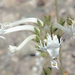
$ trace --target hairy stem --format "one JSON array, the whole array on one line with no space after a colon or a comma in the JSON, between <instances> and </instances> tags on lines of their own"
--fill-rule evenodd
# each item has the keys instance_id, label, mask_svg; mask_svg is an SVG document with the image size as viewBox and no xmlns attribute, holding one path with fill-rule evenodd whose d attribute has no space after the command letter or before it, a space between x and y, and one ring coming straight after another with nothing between
<instances>
[{"instance_id":1,"label":"hairy stem","mask_svg":"<svg viewBox=\"0 0 75 75\"><path fill-rule=\"evenodd\" d=\"M59 55L60 63L60 75L63 75L62 66L62 56L61 47L60 50L59 54L60 56ZM57 19L57 23L59 23L59 18L58 7L58 0L55 0L56 12ZM64 29L64 28L63 27L63 29Z\"/></svg>"}]
</instances>

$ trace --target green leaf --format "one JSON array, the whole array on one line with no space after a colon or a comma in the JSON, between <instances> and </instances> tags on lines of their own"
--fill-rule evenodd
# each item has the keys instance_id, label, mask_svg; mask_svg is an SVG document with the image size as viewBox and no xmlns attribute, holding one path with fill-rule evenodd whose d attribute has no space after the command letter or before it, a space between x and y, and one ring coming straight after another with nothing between
<instances>
[{"instance_id":1,"label":"green leaf","mask_svg":"<svg viewBox=\"0 0 75 75\"><path fill-rule=\"evenodd\" d=\"M50 67L44 69L43 67L43 69L45 74L46 75L51 75L52 68L48 68Z\"/></svg>"},{"instance_id":2,"label":"green leaf","mask_svg":"<svg viewBox=\"0 0 75 75\"><path fill-rule=\"evenodd\" d=\"M38 29L35 27L34 28L35 33L39 33Z\"/></svg>"},{"instance_id":3,"label":"green leaf","mask_svg":"<svg viewBox=\"0 0 75 75\"><path fill-rule=\"evenodd\" d=\"M51 23L50 30L51 36L53 32L53 23Z\"/></svg>"},{"instance_id":4,"label":"green leaf","mask_svg":"<svg viewBox=\"0 0 75 75\"><path fill-rule=\"evenodd\" d=\"M35 34L39 36L40 38L40 33L38 29L35 27L34 28Z\"/></svg>"},{"instance_id":5,"label":"green leaf","mask_svg":"<svg viewBox=\"0 0 75 75\"><path fill-rule=\"evenodd\" d=\"M42 57L46 57L47 55L45 52L41 52L41 55Z\"/></svg>"},{"instance_id":6,"label":"green leaf","mask_svg":"<svg viewBox=\"0 0 75 75\"><path fill-rule=\"evenodd\" d=\"M49 15L48 20L49 21L51 21L51 15Z\"/></svg>"},{"instance_id":7,"label":"green leaf","mask_svg":"<svg viewBox=\"0 0 75 75\"><path fill-rule=\"evenodd\" d=\"M37 19L37 24L41 26L42 26L41 22L38 20Z\"/></svg>"},{"instance_id":8,"label":"green leaf","mask_svg":"<svg viewBox=\"0 0 75 75\"><path fill-rule=\"evenodd\" d=\"M35 45L35 48L39 48L38 45Z\"/></svg>"},{"instance_id":9,"label":"green leaf","mask_svg":"<svg viewBox=\"0 0 75 75\"><path fill-rule=\"evenodd\" d=\"M51 17L50 14L47 20L47 25L49 25L51 21Z\"/></svg>"},{"instance_id":10,"label":"green leaf","mask_svg":"<svg viewBox=\"0 0 75 75\"><path fill-rule=\"evenodd\" d=\"M43 28L46 24L46 20L44 18L43 24Z\"/></svg>"},{"instance_id":11,"label":"green leaf","mask_svg":"<svg viewBox=\"0 0 75 75\"><path fill-rule=\"evenodd\" d=\"M73 20L75 19L71 17L67 17L67 23L68 25L72 25L72 20Z\"/></svg>"},{"instance_id":12,"label":"green leaf","mask_svg":"<svg viewBox=\"0 0 75 75\"><path fill-rule=\"evenodd\" d=\"M44 17L47 21L47 16L45 16Z\"/></svg>"},{"instance_id":13,"label":"green leaf","mask_svg":"<svg viewBox=\"0 0 75 75\"><path fill-rule=\"evenodd\" d=\"M40 37L38 36L37 35L35 40L36 42L40 42Z\"/></svg>"},{"instance_id":14,"label":"green leaf","mask_svg":"<svg viewBox=\"0 0 75 75\"><path fill-rule=\"evenodd\" d=\"M40 25L36 23L35 23L34 24L38 26Z\"/></svg>"},{"instance_id":15,"label":"green leaf","mask_svg":"<svg viewBox=\"0 0 75 75\"><path fill-rule=\"evenodd\" d=\"M47 18L47 16L44 16L44 26L47 25L49 25L51 21L51 17L50 14Z\"/></svg>"},{"instance_id":16,"label":"green leaf","mask_svg":"<svg viewBox=\"0 0 75 75\"><path fill-rule=\"evenodd\" d=\"M51 23L50 30L52 33L53 31L53 25Z\"/></svg>"},{"instance_id":17,"label":"green leaf","mask_svg":"<svg viewBox=\"0 0 75 75\"><path fill-rule=\"evenodd\" d=\"M57 28L53 28L53 23L51 23L50 30L51 36L54 32L54 35L56 33L58 29Z\"/></svg>"},{"instance_id":18,"label":"green leaf","mask_svg":"<svg viewBox=\"0 0 75 75\"><path fill-rule=\"evenodd\" d=\"M59 22L59 25L60 23L63 27L65 22L65 21L62 17Z\"/></svg>"},{"instance_id":19,"label":"green leaf","mask_svg":"<svg viewBox=\"0 0 75 75\"><path fill-rule=\"evenodd\" d=\"M45 35L44 38L47 39L47 31L45 31Z\"/></svg>"}]
</instances>

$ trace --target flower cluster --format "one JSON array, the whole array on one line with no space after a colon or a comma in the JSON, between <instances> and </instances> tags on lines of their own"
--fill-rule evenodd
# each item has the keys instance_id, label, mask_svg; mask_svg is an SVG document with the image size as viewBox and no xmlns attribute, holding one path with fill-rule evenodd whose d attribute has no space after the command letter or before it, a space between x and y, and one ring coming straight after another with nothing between
<instances>
[{"instance_id":1,"label":"flower cluster","mask_svg":"<svg viewBox=\"0 0 75 75\"><path fill-rule=\"evenodd\" d=\"M33 28L35 28L40 32L39 28L36 27L31 25L27 25L17 26L18 25L29 22L37 23L37 20L39 20L43 26L43 23L40 19L36 18L27 18L25 19L24 19L11 23L4 25L6 24L2 23L0 25L1 26L0 33L1 35L5 35L13 32L25 30L29 30L33 32L35 32L35 29ZM20 50L21 50L21 49L25 44L31 40L36 38L37 35L35 34L33 35L31 35L24 40L18 47L9 45L9 49L8 47L10 53L12 54ZM5 37L1 36L0 37L1 38L5 40ZM16 27L15 28L15 26L16 26Z\"/></svg>"},{"instance_id":2,"label":"flower cluster","mask_svg":"<svg viewBox=\"0 0 75 75\"><path fill-rule=\"evenodd\" d=\"M44 22L37 18L27 18L14 22L7 24L6 25L1 23L1 25L0 34L5 35L13 32L25 30L28 30L34 33L34 34L31 35L26 38L18 47L9 45L9 52L12 54L22 49L22 47L26 45L26 42L27 44L30 40L34 39L34 41L38 43L37 48L39 50L41 50L48 53L50 55L51 59L51 64L52 68L57 68L58 70L58 65L59 59L58 59L60 47L61 47L62 40L62 36L61 38L62 32L61 35L60 36L60 31L62 31L68 34L74 38L75 32L75 25L74 27L75 21L71 20L72 21L72 25L71 27L67 27L67 28L63 26L63 22L61 23L51 23L51 19L50 15L47 19L47 17L45 17ZM26 25L24 24L23 23L27 23L25 22L32 22L36 24L37 25L38 25L37 27L32 25ZM42 32L46 33L45 34L45 37L42 38ZM0 37L1 38L5 40L5 37L1 36ZM23 25L19 26L17 25L20 25L20 23L21 25L22 23ZM43 41L45 42L42 42Z\"/></svg>"}]
</instances>

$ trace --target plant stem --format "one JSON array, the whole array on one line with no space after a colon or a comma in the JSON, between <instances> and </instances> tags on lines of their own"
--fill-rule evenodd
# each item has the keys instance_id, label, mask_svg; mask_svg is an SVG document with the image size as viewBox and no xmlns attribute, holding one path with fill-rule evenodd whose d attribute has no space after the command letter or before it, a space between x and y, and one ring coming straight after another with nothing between
<instances>
[{"instance_id":1,"label":"plant stem","mask_svg":"<svg viewBox=\"0 0 75 75\"><path fill-rule=\"evenodd\" d=\"M59 55L60 63L60 75L63 75L62 66L62 56L61 47L60 49ZM58 7L58 0L55 0L56 12L57 19L57 23L59 23L59 18Z\"/></svg>"},{"instance_id":2,"label":"plant stem","mask_svg":"<svg viewBox=\"0 0 75 75\"><path fill-rule=\"evenodd\" d=\"M62 66L62 56L61 47L59 53L60 57L59 55L60 59L59 57L60 61L60 75L63 75Z\"/></svg>"},{"instance_id":3,"label":"plant stem","mask_svg":"<svg viewBox=\"0 0 75 75\"><path fill-rule=\"evenodd\" d=\"M57 1L59 0L55 0L56 12L57 20L57 24L59 22L59 18L58 11L58 2Z\"/></svg>"}]
</instances>

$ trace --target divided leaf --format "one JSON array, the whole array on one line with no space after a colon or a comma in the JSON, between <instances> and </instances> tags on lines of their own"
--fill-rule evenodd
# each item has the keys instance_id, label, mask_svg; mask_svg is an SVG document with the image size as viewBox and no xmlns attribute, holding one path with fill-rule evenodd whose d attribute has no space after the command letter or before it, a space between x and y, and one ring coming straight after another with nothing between
<instances>
[{"instance_id":1,"label":"divided leaf","mask_svg":"<svg viewBox=\"0 0 75 75\"><path fill-rule=\"evenodd\" d=\"M38 19L37 22L38 26L41 26L42 28L42 25L40 21Z\"/></svg>"},{"instance_id":2,"label":"divided leaf","mask_svg":"<svg viewBox=\"0 0 75 75\"><path fill-rule=\"evenodd\" d=\"M40 42L40 37L38 36L37 35L35 40L36 42Z\"/></svg>"},{"instance_id":3,"label":"divided leaf","mask_svg":"<svg viewBox=\"0 0 75 75\"><path fill-rule=\"evenodd\" d=\"M67 17L67 23L68 25L72 25L72 20L73 20L75 19L71 17Z\"/></svg>"},{"instance_id":4,"label":"divided leaf","mask_svg":"<svg viewBox=\"0 0 75 75\"><path fill-rule=\"evenodd\" d=\"M42 51L41 54L42 57L46 57L48 55L46 53Z\"/></svg>"},{"instance_id":5,"label":"divided leaf","mask_svg":"<svg viewBox=\"0 0 75 75\"><path fill-rule=\"evenodd\" d=\"M45 70L43 67L44 73L46 75L51 75L51 73L52 69L48 67L49 68L45 68Z\"/></svg>"},{"instance_id":6,"label":"divided leaf","mask_svg":"<svg viewBox=\"0 0 75 75\"><path fill-rule=\"evenodd\" d=\"M65 21L62 17L59 22L59 25L60 23L63 27L65 23Z\"/></svg>"},{"instance_id":7,"label":"divided leaf","mask_svg":"<svg viewBox=\"0 0 75 75\"><path fill-rule=\"evenodd\" d=\"M44 26L47 25L49 25L51 21L51 17L50 14L47 18L47 16L44 16Z\"/></svg>"}]
</instances>

